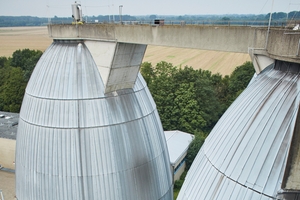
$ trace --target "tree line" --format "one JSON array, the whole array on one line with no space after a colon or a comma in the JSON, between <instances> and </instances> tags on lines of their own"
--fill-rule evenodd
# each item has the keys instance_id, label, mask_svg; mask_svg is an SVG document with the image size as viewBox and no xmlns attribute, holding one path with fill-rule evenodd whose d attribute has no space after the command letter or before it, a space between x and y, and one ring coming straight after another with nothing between
<instances>
[{"instance_id":1,"label":"tree line","mask_svg":"<svg viewBox=\"0 0 300 200\"><path fill-rule=\"evenodd\" d=\"M148 62L143 63L140 70L154 99L164 130L179 130L190 133L195 135L195 138L191 144L186 157L186 166L188 170L207 136L219 119L231 104L247 86L255 72L254 68L251 62L245 62L242 66L237 66L233 72L229 75L223 77L220 73L213 74L207 70L197 69L187 66L182 68L174 66L170 63L162 61L154 66Z\"/></svg>"},{"instance_id":2,"label":"tree line","mask_svg":"<svg viewBox=\"0 0 300 200\"><path fill-rule=\"evenodd\" d=\"M165 130L173 130L177 129L194 134L201 132L208 133L213 127L223 113L232 102L246 86L254 73L254 69L251 62L247 62L235 69L230 76L226 75L223 78L221 74L213 74L209 71L200 69L196 70L188 66L182 68L174 66L170 63L162 61L155 66L148 62L142 63L141 72L147 84L156 103L158 111L160 115L163 126ZM24 49L15 51L11 57L0 57L0 110L11 112L19 112L20 105L24 94L24 89L37 62L43 53L43 51Z\"/></svg>"},{"instance_id":3,"label":"tree line","mask_svg":"<svg viewBox=\"0 0 300 200\"><path fill-rule=\"evenodd\" d=\"M196 70L189 66L181 67L177 67L169 63L163 61L153 66L148 62L142 63L140 70L156 103L164 130L179 130L194 134L202 134L207 135L227 108L244 89L255 72L252 63L247 62L242 65L237 67L230 75L223 76L219 73L213 74L209 71L200 69ZM35 66L43 52L36 50L24 49L15 51L11 57L0 57L0 110L11 112L19 112L27 83Z\"/></svg>"},{"instance_id":4,"label":"tree line","mask_svg":"<svg viewBox=\"0 0 300 200\"><path fill-rule=\"evenodd\" d=\"M229 21L233 22L248 21L266 21L269 19L270 13L266 14L262 14L258 15L252 14L238 14L216 15L183 15L179 16L175 15L146 15L136 16L126 15L122 15L122 21L146 21L150 22L158 18L163 19L166 21L193 21L208 22ZM43 17L23 16L0 16L0 27L30 26L41 26L46 25L50 22L56 24L68 24L72 23L73 19L72 17L61 17L55 16L47 18ZM118 15L99 15L97 16L83 16L83 20L89 23L93 23L97 20L99 22L112 22L114 18L117 23L120 20ZM300 20L300 15L299 11L292 11L288 13L282 12L275 12L271 15L273 20Z\"/></svg>"},{"instance_id":5,"label":"tree line","mask_svg":"<svg viewBox=\"0 0 300 200\"><path fill-rule=\"evenodd\" d=\"M151 63L147 62L143 63L141 67L141 72L156 103L157 107L163 126L164 130L179 130L195 134L200 132L209 133L220 117L228 107L245 88L254 74L254 68L251 62L247 62L235 69L230 76L227 75L223 77L220 73L213 74L209 71L200 69L196 70L194 68L186 66L182 68L174 66L170 63L162 61L153 67Z\"/></svg>"},{"instance_id":6,"label":"tree line","mask_svg":"<svg viewBox=\"0 0 300 200\"><path fill-rule=\"evenodd\" d=\"M32 72L35 66L42 54L42 51L36 50L22 49L24 50L18 50L13 53L12 57L6 58L8 57L0 57L0 110L3 111L18 113L20 110L22 102L26 87Z\"/></svg>"}]
</instances>

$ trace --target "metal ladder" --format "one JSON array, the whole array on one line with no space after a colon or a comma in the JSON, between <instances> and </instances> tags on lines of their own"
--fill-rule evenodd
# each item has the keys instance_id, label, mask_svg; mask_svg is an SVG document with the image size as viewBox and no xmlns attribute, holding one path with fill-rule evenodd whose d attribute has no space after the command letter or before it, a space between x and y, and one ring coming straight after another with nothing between
<instances>
[{"instance_id":1,"label":"metal ladder","mask_svg":"<svg viewBox=\"0 0 300 200\"><path fill-rule=\"evenodd\" d=\"M4 198L1 188L0 191L0 200L4 200Z\"/></svg>"}]
</instances>

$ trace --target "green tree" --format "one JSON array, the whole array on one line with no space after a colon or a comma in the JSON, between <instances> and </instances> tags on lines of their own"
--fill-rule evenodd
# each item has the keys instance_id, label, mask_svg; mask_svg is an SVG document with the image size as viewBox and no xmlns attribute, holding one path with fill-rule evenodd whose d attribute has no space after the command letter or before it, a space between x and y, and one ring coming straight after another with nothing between
<instances>
[{"instance_id":1,"label":"green tree","mask_svg":"<svg viewBox=\"0 0 300 200\"><path fill-rule=\"evenodd\" d=\"M0 102L1 100L0 106L0 110L11 112L19 112L21 107L21 105L25 91L26 85L27 83L24 78L24 74L21 68L17 67L9 67L5 69L5 73L4 76L5 80L3 84L0 87Z\"/></svg>"},{"instance_id":2,"label":"green tree","mask_svg":"<svg viewBox=\"0 0 300 200\"><path fill-rule=\"evenodd\" d=\"M140 71L148 86L151 83L154 78L154 71L151 63L147 62L143 62L145 63L142 63Z\"/></svg>"},{"instance_id":3,"label":"green tree","mask_svg":"<svg viewBox=\"0 0 300 200\"><path fill-rule=\"evenodd\" d=\"M177 91L176 99L184 100L187 104L185 110L182 105L182 107L179 112L184 113L187 109L186 108L191 108L187 105L194 105L194 110L193 112L190 112L190 116L187 116L187 118L191 118L189 121L192 122L191 119L196 119L193 113L197 111L198 124L197 129L194 129L192 133L200 130L208 133L217 121L222 113L221 105L218 100L217 92L216 87L218 81L221 82L223 76L219 75L213 76L210 71L204 70L195 70L191 67L186 67L179 69L177 73L175 73L174 78L175 85L178 90L180 90L181 94ZM181 84L187 84L192 88L187 89L189 88ZM175 116L181 116L178 112ZM185 87L184 91L179 88ZM194 124L190 126L195 128Z\"/></svg>"},{"instance_id":4,"label":"green tree","mask_svg":"<svg viewBox=\"0 0 300 200\"><path fill-rule=\"evenodd\" d=\"M236 99L243 90L247 87L255 72L253 65L251 62L245 62L243 65L236 67L234 71L231 74L229 79L228 90L229 94L228 101L229 105Z\"/></svg>"},{"instance_id":5,"label":"green tree","mask_svg":"<svg viewBox=\"0 0 300 200\"><path fill-rule=\"evenodd\" d=\"M273 13L272 14L272 20L280 20L281 19L285 20L287 17L287 13L281 12L275 12ZM270 13L268 13L265 17L266 20L267 18L267 21L270 17Z\"/></svg>"},{"instance_id":6,"label":"green tree","mask_svg":"<svg viewBox=\"0 0 300 200\"><path fill-rule=\"evenodd\" d=\"M152 20L153 20L157 18L157 15L153 15L153 14L148 17Z\"/></svg>"},{"instance_id":7,"label":"green tree","mask_svg":"<svg viewBox=\"0 0 300 200\"><path fill-rule=\"evenodd\" d=\"M204 70L198 70L198 71L200 78L198 78L195 82L195 96L201 111L201 115L206 122L206 127L202 130L208 134L218 120L222 113L221 112L221 106L218 100L217 94L213 84L211 73L211 72Z\"/></svg>"},{"instance_id":8,"label":"green tree","mask_svg":"<svg viewBox=\"0 0 300 200\"><path fill-rule=\"evenodd\" d=\"M179 84L185 83L189 84L190 83L195 83L197 79L201 78L201 71L199 74L199 70L196 70L191 67L186 66L183 68L179 68L179 70L174 75L174 81L177 88L181 85Z\"/></svg>"},{"instance_id":9,"label":"green tree","mask_svg":"<svg viewBox=\"0 0 300 200\"><path fill-rule=\"evenodd\" d=\"M299 11L292 11L288 13L288 19L292 20L296 19L300 19L300 15Z\"/></svg>"},{"instance_id":10,"label":"green tree","mask_svg":"<svg viewBox=\"0 0 300 200\"><path fill-rule=\"evenodd\" d=\"M18 50L13 53L11 61L11 66L16 67L20 67L24 72L24 76L26 81L28 81L30 77L35 66L42 55L42 51L38 50L34 50L24 49L22 50Z\"/></svg>"},{"instance_id":11,"label":"green tree","mask_svg":"<svg viewBox=\"0 0 300 200\"><path fill-rule=\"evenodd\" d=\"M194 133L199 132L209 133L224 112L241 92L246 88L254 73L254 68L251 62L247 62L235 69L230 76L225 76L224 78L219 74L213 74L209 71L205 70L195 70L191 67L177 68L170 63L162 61L153 68L151 63L143 63L142 65L141 72L145 79L156 104L165 131L166 130L180 130L194 134Z\"/></svg>"},{"instance_id":12,"label":"green tree","mask_svg":"<svg viewBox=\"0 0 300 200\"><path fill-rule=\"evenodd\" d=\"M13 112L19 112L25 91L26 86L28 81L35 66L42 54L42 52L28 49L18 50L14 52L12 58L0 57L0 110L4 111Z\"/></svg>"},{"instance_id":13,"label":"green tree","mask_svg":"<svg viewBox=\"0 0 300 200\"><path fill-rule=\"evenodd\" d=\"M195 158L204 142L206 137L217 122L219 118L241 92L246 88L254 73L254 68L251 62L247 62L235 69L230 76L223 76L220 74L213 74L209 71L203 70L196 70L191 67L177 68L170 63L159 62L154 69L149 62L142 65L141 72L145 78L151 92L156 103L158 111L160 115L164 130L173 130L178 129L196 135L188 150L186 158L186 169L188 170ZM183 179L175 182L174 189L174 196L178 195Z\"/></svg>"},{"instance_id":14,"label":"green tree","mask_svg":"<svg viewBox=\"0 0 300 200\"><path fill-rule=\"evenodd\" d=\"M157 108L164 130L172 130L176 129L177 125L177 123L175 119L173 110L174 106L175 92L175 87L173 77L177 70L171 63L168 63L163 61L159 63L158 62L155 68L153 70L154 74L153 79L149 84L148 86L150 90L155 102L157 106Z\"/></svg>"},{"instance_id":15,"label":"green tree","mask_svg":"<svg viewBox=\"0 0 300 200\"><path fill-rule=\"evenodd\" d=\"M191 143L187 152L186 161L186 170L189 170L194 160L203 144L205 140L206 136L203 132L199 132L195 134L195 137Z\"/></svg>"},{"instance_id":16,"label":"green tree","mask_svg":"<svg viewBox=\"0 0 300 200\"><path fill-rule=\"evenodd\" d=\"M5 67L6 64L7 66L8 60L6 57L0 57L0 69Z\"/></svg>"},{"instance_id":17,"label":"green tree","mask_svg":"<svg viewBox=\"0 0 300 200\"><path fill-rule=\"evenodd\" d=\"M174 184L173 190L174 196L174 200L178 198L177 197L182 186L184 182L187 172L186 170L185 170L180 177L180 179L175 181Z\"/></svg>"},{"instance_id":18,"label":"green tree","mask_svg":"<svg viewBox=\"0 0 300 200\"><path fill-rule=\"evenodd\" d=\"M186 67L178 69L170 63L160 62L153 69L150 63L143 63L141 70L141 72L145 78L158 109L163 126L165 130L173 130L178 129L187 132L193 133L200 131L209 132L221 115L223 110L218 98L216 86L223 87L222 82L222 75L212 75L210 71L202 70L195 70L191 67Z\"/></svg>"},{"instance_id":19,"label":"green tree","mask_svg":"<svg viewBox=\"0 0 300 200\"><path fill-rule=\"evenodd\" d=\"M230 21L230 18L228 17L224 17L223 16L222 21Z\"/></svg>"},{"instance_id":20,"label":"green tree","mask_svg":"<svg viewBox=\"0 0 300 200\"><path fill-rule=\"evenodd\" d=\"M207 124L205 120L202 116L201 114L202 114L200 107L196 99L196 95L195 91L194 84L193 82L189 83L182 83L175 93L174 106L173 113L174 111L174 117L176 117L177 124L177 128L176 129L186 132L194 134L196 132L202 130L206 127Z\"/></svg>"}]
</instances>

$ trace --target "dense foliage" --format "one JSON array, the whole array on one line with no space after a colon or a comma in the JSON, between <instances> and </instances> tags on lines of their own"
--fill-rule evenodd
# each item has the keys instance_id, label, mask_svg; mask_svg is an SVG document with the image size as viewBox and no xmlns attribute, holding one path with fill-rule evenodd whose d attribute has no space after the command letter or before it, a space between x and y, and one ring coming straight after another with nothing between
<instances>
[{"instance_id":1,"label":"dense foliage","mask_svg":"<svg viewBox=\"0 0 300 200\"><path fill-rule=\"evenodd\" d=\"M206 134L202 133L198 133L196 134L194 139L191 143L187 152L186 161L186 170L190 170L189 169L191 166L200 149L204 142L206 137Z\"/></svg>"},{"instance_id":2,"label":"dense foliage","mask_svg":"<svg viewBox=\"0 0 300 200\"><path fill-rule=\"evenodd\" d=\"M177 129L194 134L203 132L207 135L223 113L232 102L243 90L246 87L254 72L252 64L248 62L241 66L237 67L235 71L229 76L222 77L220 74L213 74L209 71L201 70L195 70L191 67L178 68L169 63L162 61L154 67L149 63L142 63L141 72L145 79L156 103L158 111L160 115L163 126L165 130L173 130ZM23 98L25 88L32 72L37 62L41 56L43 52L27 49L15 51L11 58L0 57L0 110L14 112L18 112Z\"/></svg>"},{"instance_id":3,"label":"dense foliage","mask_svg":"<svg viewBox=\"0 0 300 200\"><path fill-rule=\"evenodd\" d=\"M203 144L206 137L225 111L237 97L247 86L254 74L254 68L251 62L247 62L235 69L230 76L223 77L219 74L213 74L209 71L203 70L196 70L191 67L178 68L169 63L161 61L154 68L149 62L142 63L141 72L145 80L156 103L158 112L161 119L164 130L179 130L190 133L195 135L195 139L192 142L188 150L186 158L186 169L189 169L198 152ZM183 180L177 182L173 191L179 191Z\"/></svg>"},{"instance_id":4,"label":"dense foliage","mask_svg":"<svg viewBox=\"0 0 300 200\"><path fill-rule=\"evenodd\" d=\"M26 26L44 26L48 24L48 23L57 24L71 24L73 20L72 16L68 17L60 17L56 16L49 18L47 18L43 17L43 18L28 16L0 16L0 27L5 27ZM89 23L93 23L97 20L99 22L107 22L111 21L115 18L115 21L119 21L119 15L112 16L106 15L100 15L98 16L85 16L83 20ZM122 20L125 21L137 21L136 17L128 15L122 15Z\"/></svg>"},{"instance_id":5,"label":"dense foliage","mask_svg":"<svg viewBox=\"0 0 300 200\"><path fill-rule=\"evenodd\" d=\"M180 179L175 181L174 183L173 192L174 196L174 200L178 198L177 197L184 182L185 178L187 174L187 171L184 171L180 177Z\"/></svg>"},{"instance_id":6,"label":"dense foliage","mask_svg":"<svg viewBox=\"0 0 300 200\"><path fill-rule=\"evenodd\" d=\"M43 18L27 16L0 16L0 27L6 27L23 26L37 26L46 25L48 21L47 18Z\"/></svg>"},{"instance_id":7,"label":"dense foliage","mask_svg":"<svg viewBox=\"0 0 300 200\"><path fill-rule=\"evenodd\" d=\"M255 72L252 63L247 62L235 69L230 76L223 77L219 74L213 74L209 71L203 70L196 70L191 67L178 68L169 63L162 61L154 67L148 62L143 63L141 67L141 72L147 84L156 103L157 107L163 126L164 130L179 130L193 134L197 137L191 146L187 162L188 167L192 162L203 142L205 138L217 122L220 117L228 107L245 88ZM35 66L43 52L27 49L15 51L11 58L0 57L0 111L19 112L27 83Z\"/></svg>"},{"instance_id":8,"label":"dense foliage","mask_svg":"<svg viewBox=\"0 0 300 200\"><path fill-rule=\"evenodd\" d=\"M157 106L158 111L163 125L164 130L179 130L193 134L200 133L208 134L223 113L228 107L247 85L254 73L254 69L251 63L247 62L241 66L237 67L233 73L229 76L222 77L220 74L213 74L209 71L203 70L196 70L191 67L178 68L169 63L162 61L154 67L148 62L142 64L141 72L146 81Z\"/></svg>"},{"instance_id":9,"label":"dense foliage","mask_svg":"<svg viewBox=\"0 0 300 200\"><path fill-rule=\"evenodd\" d=\"M27 83L36 64L42 54L42 52L38 50L38 51L26 49L22 50L18 50L14 52L12 58L0 57L0 111L16 112L16 113L20 111L22 101Z\"/></svg>"}]
</instances>

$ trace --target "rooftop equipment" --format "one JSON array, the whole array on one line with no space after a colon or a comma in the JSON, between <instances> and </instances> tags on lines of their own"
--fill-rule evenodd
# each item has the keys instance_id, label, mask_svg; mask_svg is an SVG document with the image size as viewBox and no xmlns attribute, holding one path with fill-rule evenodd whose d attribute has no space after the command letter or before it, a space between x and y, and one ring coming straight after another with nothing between
<instances>
[{"instance_id":1,"label":"rooftop equipment","mask_svg":"<svg viewBox=\"0 0 300 200\"><path fill-rule=\"evenodd\" d=\"M75 1L74 5L73 3L72 6L72 18L74 18L75 22L80 22L84 21L82 19L82 11L81 4L80 4Z\"/></svg>"}]
</instances>

